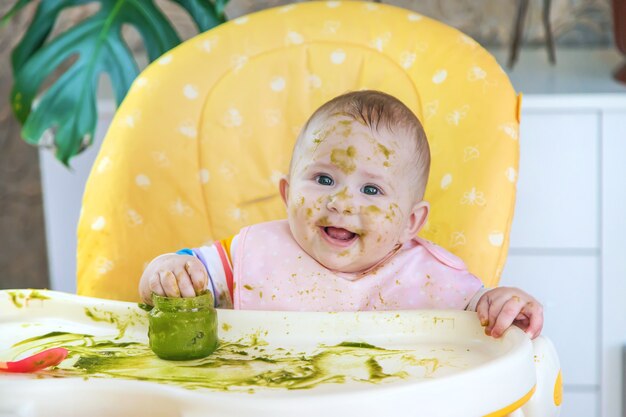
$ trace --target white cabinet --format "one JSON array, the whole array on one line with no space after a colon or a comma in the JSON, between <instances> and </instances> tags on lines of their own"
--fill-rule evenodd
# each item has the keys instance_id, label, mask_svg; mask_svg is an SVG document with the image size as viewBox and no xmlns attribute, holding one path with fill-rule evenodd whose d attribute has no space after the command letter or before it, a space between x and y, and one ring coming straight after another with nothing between
<instances>
[{"instance_id":1,"label":"white cabinet","mask_svg":"<svg viewBox=\"0 0 626 417\"><path fill-rule=\"evenodd\" d=\"M598 135L600 114L593 112L575 112L559 111L533 112L523 111L520 132L520 173L518 187L519 191L513 230L515 248L597 248L598 244L599 146Z\"/></svg>"},{"instance_id":2,"label":"white cabinet","mask_svg":"<svg viewBox=\"0 0 626 417\"><path fill-rule=\"evenodd\" d=\"M557 94L549 96L527 96L523 106L520 139L520 161L517 206L512 228L510 253L500 285L521 287L538 298L545 306L544 333L552 339L559 353L563 372L564 392L563 417L622 417L622 347L626 342L626 94L608 95L576 95Z\"/></svg>"},{"instance_id":3,"label":"white cabinet","mask_svg":"<svg viewBox=\"0 0 626 417\"><path fill-rule=\"evenodd\" d=\"M591 417L600 415L598 409L598 405L599 405L597 392L588 390L580 392L574 391L574 392L566 390L563 396L563 404L561 412L561 417Z\"/></svg>"},{"instance_id":4,"label":"white cabinet","mask_svg":"<svg viewBox=\"0 0 626 417\"><path fill-rule=\"evenodd\" d=\"M622 384L626 384L626 364L623 360L622 350L626 343L626 112L620 107L603 113L602 171L603 184L601 202L601 218L603 223L601 243L602 253L602 295L601 299L602 335L603 348L601 374L602 417L621 417L625 414L620 414L619 404L621 403L622 413L626 413L626 401L623 397L625 392Z\"/></svg>"},{"instance_id":5,"label":"white cabinet","mask_svg":"<svg viewBox=\"0 0 626 417\"><path fill-rule=\"evenodd\" d=\"M545 323L543 333L551 339L559 353L565 386L573 385L591 388L599 384L598 370L599 366L599 340L600 332L598 308L598 291L599 283L597 279L599 263L596 256L540 255L520 255L512 254L507 261L502 284L512 284L521 288L538 298L544 306Z\"/></svg>"}]
</instances>

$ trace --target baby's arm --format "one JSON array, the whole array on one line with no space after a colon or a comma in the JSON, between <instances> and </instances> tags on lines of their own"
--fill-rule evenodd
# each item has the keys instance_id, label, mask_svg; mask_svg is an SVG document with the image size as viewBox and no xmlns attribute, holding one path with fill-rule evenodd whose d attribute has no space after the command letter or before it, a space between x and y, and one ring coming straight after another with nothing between
<instances>
[{"instance_id":1,"label":"baby's arm","mask_svg":"<svg viewBox=\"0 0 626 417\"><path fill-rule=\"evenodd\" d=\"M152 304L152 292L162 296L173 297L193 297L197 294L206 289L208 284L208 276L205 268L201 261L194 256L175 254L165 254L159 256L150 262L144 271L140 280L139 287L140 298L147 304Z\"/></svg>"},{"instance_id":2,"label":"baby's arm","mask_svg":"<svg viewBox=\"0 0 626 417\"><path fill-rule=\"evenodd\" d=\"M480 298L477 305L476 310L482 325L486 326L485 333L496 338L500 337L511 325L515 325L523 330L533 339L540 334L543 326L543 307L536 299L518 288L506 287L499 287L487 291Z\"/></svg>"}]
</instances>

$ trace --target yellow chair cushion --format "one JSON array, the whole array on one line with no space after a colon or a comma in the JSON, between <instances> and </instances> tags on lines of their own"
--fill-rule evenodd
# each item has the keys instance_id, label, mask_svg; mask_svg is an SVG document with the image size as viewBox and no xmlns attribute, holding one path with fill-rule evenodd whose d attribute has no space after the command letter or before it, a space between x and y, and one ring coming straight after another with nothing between
<instances>
[{"instance_id":1,"label":"yellow chair cushion","mask_svg":"<svg viewBox=\"0 0 626 417\"><path fill-rule=\"evenodd\" d=\"M209 243L236 233L245 225L286 217L278 191L278 179L288 171L291 149L302 124L318 106L335 96L354 89L378 89L398 97L421 118L429 139L432 155L431 174L426 196L432 207L431 216L421 235L452 251L465 260L471 270L489 286L497 284L505 259L514 204L518 158L519 101L507 77L490 54L465 35L452 28L411 11L382 4L354 2L308 2L258 12L226 23L183 43L149 66L136 80L112 122L86 186L78 232L78 294L124 300L138 300L137 285L145 264L158 254Z\"/></svg>"}]
</instances>

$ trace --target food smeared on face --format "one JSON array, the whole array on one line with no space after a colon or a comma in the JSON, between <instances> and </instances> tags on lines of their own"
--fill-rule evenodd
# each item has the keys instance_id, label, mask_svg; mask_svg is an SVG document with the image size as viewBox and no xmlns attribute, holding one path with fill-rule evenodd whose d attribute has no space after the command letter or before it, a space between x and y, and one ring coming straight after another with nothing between
<instances>
[{"instance_id":1,"label":"food smeared on face","mask_svg":"<svg viewBox=\"0 0 626 417\"><path fill-rule=\"evenodd\" d=\"M330 159L333 165L342 171L346 174L350 174L354 172L356 168L356 163L354 159L356 155L356 151L353 146L349 146L345 149L333 149L331 152Z\"/></svg>"},{"instance_id":2,"label":"food smeared on face","mask_svg":"<svg viewBox=\"0 0 626 417\"><path fill-rule=\"evenodd\" d=\"M414 148L410 146L411 138L398 138L399 133L394 133L383 127L374 130L366 124L341 114L335 114L329 117L313 121L305 133L301 144L295 152L290 176L289 195L287 202L290 227L295 239L308 254L329 269L344 272L357 272L367 270L395 251L401 242L412 209L415 203L415 193L407 192L416 186L410 171L414 168Z\"/></svg>"}]
</instances>

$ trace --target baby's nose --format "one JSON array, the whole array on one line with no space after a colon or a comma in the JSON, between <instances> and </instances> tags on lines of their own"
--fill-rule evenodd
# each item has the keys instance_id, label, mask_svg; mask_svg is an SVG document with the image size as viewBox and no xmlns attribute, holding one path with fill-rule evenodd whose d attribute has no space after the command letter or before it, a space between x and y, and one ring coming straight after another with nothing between
<instances>
[{"instance_id":1,"label":"baby's nose","mask_svg":"<svg viewBox=\"0 0 626 417\"><path fill-rule=\"evenodd\" d=\"M329 196L329 199L327 205L328 210L337 212L338 213L346 215L355 214L355 207L351 204L351 200L350 196L345 193L339 193L343 195L337 195L337 194Z\"/></svg>"}]
</instances>

